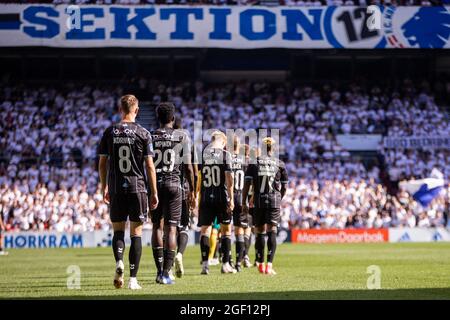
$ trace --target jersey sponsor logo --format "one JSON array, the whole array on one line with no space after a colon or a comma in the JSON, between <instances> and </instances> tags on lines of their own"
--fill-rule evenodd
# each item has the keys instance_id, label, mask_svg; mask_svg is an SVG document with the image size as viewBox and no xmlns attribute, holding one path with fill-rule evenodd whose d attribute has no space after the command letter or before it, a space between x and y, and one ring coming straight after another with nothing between
<instances>
[{"instance_id":1,"label":"jersey sponsor logo","mask_svg":"<svg viewBox=\"0 0 450 320\"><path fill-rule=\"evenodd\" d=\"M180 132L178 134L177 132L171 133L153 133L152 135L152 139L155 140L167 140L177 142L181 142L183 139L183 137L180 130Z\"/></svg>"},{"instance_id":2,"label":"jersey sponsor logo","mask_svg":"<svg viewBox=\"0 0 450 320\"><path fill-rule=\"evenodd\" d=\"M121 127L113 129L113 133L116 135L120 135L124 134L129 135L135 135L137 132L137 130L123 127Z\"/></svg>"}]
</instances>

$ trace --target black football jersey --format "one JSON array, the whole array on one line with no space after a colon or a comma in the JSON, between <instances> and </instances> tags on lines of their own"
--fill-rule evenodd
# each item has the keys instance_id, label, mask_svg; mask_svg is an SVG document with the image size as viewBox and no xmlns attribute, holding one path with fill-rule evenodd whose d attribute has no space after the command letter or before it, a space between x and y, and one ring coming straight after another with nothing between
<instances>
[{"instance_id":1,"label":"black football jersey","mask_svg":"<svg viewBox=\"0 0 450 320\"><path fill-rule=\"evenodd\" d=\"M242 205L242 192L244 184L246 167L246 161L245 156L238 154L233 154L232 157L232 169L234 176L234 204L240 206Z\"/></svg>"},{"instance_id":2,"label":"black football jersey","mask_svg":"<svg viewBox=\"0 0 450 320\"><path fill-rule=\"evenodd\" d=\"M225 178L225 172L232 172L231 165L232 161L230 153L222 149L206 147L203 152L203 159L201 164L199 164L199 170L201 173L201 186L200 190L201 202L203 204L218 204L222 205L227 203L230 199L227 189Z\"/></svg>"},{"instance_id":3,"label":"black football jersey","mask_svg":"<svg viewBox=\"0 0 450 320\"><path fill-rule=\"evenodd\" d=\"M281 184L288 184L288 175L284 163L280 160L269 157L258 157L255 163L248 165L245 176L245 179L253 181L254 206L257 208L278 208L281 204Z\"/></svg>"},{"instance_id":4,"label":"black football jersey","mask_svg":"<svg viewBox=\"0 0 450 320\"><path fill-rule=\"evenodd\" d=\"M184 161L190 161L190 153L191 148L188 137L182 130L169 128L161 128L151 132L154 152L154 161L158 184L171 185L181 185L183 165ZM189 159L184 157L184 150L188 150L186 155Z\"/></svg>"},{"instance_id":5,"label":"black football jersey","mask_svg":"<svg viewBox=\"0 0 450 320\"><path fill-rule=\"evenodd\" d=\"M99 155L108 156L108 189L111 194L146 192L146 176L144 170L144 158L148 156L153 156L153 152L151 136L148 130L136 123L128 122L121 122L111 126L104 131L99 147Z\"/></svg>"}]
</instances>

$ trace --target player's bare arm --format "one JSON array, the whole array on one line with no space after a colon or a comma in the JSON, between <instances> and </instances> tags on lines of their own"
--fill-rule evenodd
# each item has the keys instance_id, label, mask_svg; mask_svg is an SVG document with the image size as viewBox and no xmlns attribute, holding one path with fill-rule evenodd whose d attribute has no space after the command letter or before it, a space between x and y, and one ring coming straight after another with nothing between
<instances>
[{"instance_id":1,"label":"player's bare arm","mask_svg":"<svg viewBox=\"0 0 450 320\"><path fill-rule=\"evenodd\" d=\"M193 193L194 199L193 198L194 203L192 208L192 212L197 207L198 201L198 186L199 174L198 165L195 163L193 163L192 166L193 170L194 184L194 195Z\"/></svg>"},{"instance_id":2,"label":"player's bare arm","mask_svg":"<svg viewBox=\"0 0 450 320\"><path fill-rule=\"evenodd\" d=\"M225 176L227 188L227 191L230 196L230 200L228 206L228 208L231 212L234 208L234 194L233 190L234 186L234 181L232 172L231 171L229 172L225 172Z\"/></svg>"},{"instance_id":3,"label":"player's bare arm","mask_svg":"<svg viewBox=\"0 0 450 320\"><path fill-rule=\"evenodd\" d=\"M188 164L184 164L185 174L186 172L186 177L189 187L188 199L191 210L195 209L195 205L196 199L195 194L195 186L194 171L193 164L187 163Z\"/></svg>"},{"instance_id":4,"label":"player's bare arm","mask_svg":"<svg viewBox=\"0 0 450 320\"><path fill-rule=\"evenodd\" d=\"M99 173L101 188L102 193L104 202L108 204L109 204L110 200L108 191L107 186L107 162L108 158L104 155L100 155L99 164Z\"/></svg>"},{"instance_id":5,"label":"player's bare arm","mask_svg":"<svg viewBox=\"0 0 450 320\"><path fill-rule=\"evenodd\" d=\"M157 189L156 182L156 172L153 160L153 158L149 156L145 158L145 162L148 179L150 190L150 210L155 210L158 205L159 200L158 199Z\"/></svg>"}]
</instances>

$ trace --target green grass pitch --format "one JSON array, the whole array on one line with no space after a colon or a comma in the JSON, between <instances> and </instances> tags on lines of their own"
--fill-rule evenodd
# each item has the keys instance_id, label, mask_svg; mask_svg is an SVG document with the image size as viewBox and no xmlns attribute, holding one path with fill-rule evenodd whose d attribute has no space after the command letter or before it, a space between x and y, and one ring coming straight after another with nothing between
<instances>
[{"instance_id":1,"label":"green grass pitch","mask_svg":"<svg viewBox=\"0 0 450 320\"><path fill-rule=\"evenodd\" d=\"M0 256L0 299L21 298L58 298L157 299L450 299L450 243L406 244L386 244L325 244L319 245L287 244L279 245L274 265L278 275L274 276L260 275L255 268L246 269L241 273L233 275L221 275L219 266L212 266L210 276L200 276L199 251L198 246L187 248L185 258L186 275L172 286L163 286L155 283L155 269L150 247L144 247L139 276L143 290L137 292L126 289L114 289L112 281L115 266L110 248L74 249L28 249L10 250L9 256ZM381 270L381 290L367 290L367 268L371 265L378 265ZM68 265L78 265L81 271L81 289L67 289L67 269Z\"/></svg>"}]
</instances>

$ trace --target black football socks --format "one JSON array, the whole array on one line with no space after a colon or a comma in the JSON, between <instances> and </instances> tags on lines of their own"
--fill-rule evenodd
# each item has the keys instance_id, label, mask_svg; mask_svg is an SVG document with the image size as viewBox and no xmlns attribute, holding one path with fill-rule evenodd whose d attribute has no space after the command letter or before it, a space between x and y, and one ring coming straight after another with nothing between
<instances>
[{"instance_id":1,"label":"black football socks","mask_svg":"<svg viewBox=\"0 0 450 320\"><path fill-rule=\"evenodd\" d=\"M184 254L184 252L187 246L188 240L188 233L186 230L182 230L178 233L177 242L178 252L182 254Z\"/></svg>"},{"instance_id":2,"label":"black football socks","mask_svg":"<svg viewBox=\"0 0 450 320\"><path fill-rule=\"evenodd\" d=\"M244 256L248 255L249 253L249 251L251 243L251 234L249 235L245 234L247 235L244 235Z\"/></svg>"},{"instance_id":3,"label":"black football socks","mask_svg":"<svg viewBox=\"0 0 450 320\"><path fill-rule=\"evenodd\" d=\"M142 245L141 236L131 236L131 244L129 253L130 273L130 277L136 277L139 267L139 265L142 253Z\"/></svg>"},{"instance_id":4,"label":"black football socks","mask_svg":"<svg viewBox=\"0 0 450 320\"><path fill-rule=\"evenodd\" d=\"M200 239L200 243L201 253L202 262L208 261L209 252L210 248L210 240L208 236L204 235L202 235Z\"/></svg>"},{"instance_id":5,"label":"black football socks","mask_svg":"<svg viewBox=\"0 0 450 320\"><path fill-rule=\"evenodd\" d=\"M257 233L256 236L255 242L256 258L257 262L262 263L264 262L265 241L265 233Z\"/></svg>"},{"instance_id":6,"label":"black football socks","mask_svg":"<svg viewBox=\"0 0 450 320\"><path fill-rule=\"evenodd\" d=\"M243 233L236 236L236 261L239 265L241 263L244 257L245 249L245 242Z\"/></svg>"},{"instance_id":7,"label":"black football socks","mask_svg":"<svg viewBox=\"0 0 450 320\"><path fill-rule=\"evenodd\" d=\"M114 231L114 232L112 240L112 245L115 261L123 260L123 256L125 247L124 236L124 232L122 231Z\"/></svg>"},{"instance_id":8,"label":"black football socks","mask_svg":"<svg viewBox=\"0 0 450 320\"><path fill-rule=\"evenodd\" d=\"M154 260L157 269L157 273L160 274L162 273L163 269L163 261L164 251L162 247L154 247L152 248Z\"/></svg>"},{"instance_id":9,"label":"black football socks","mask_svg":"<svg viewBox=\"0 0 450 320\"><path fill-rule=\"evenodd\" d=\"M230 261L231 253L231 236L229 235L223 235L221 238L221 242L222 258L222 262L225 263L229 262Z\"/></svg>"},{"instance_id":10,"label":"black football socks","mask_svg":"<svg viewBox=\"0 0 450 320\"><path fill-rule=\"evenodd\" d=\"M266 234L268 235L267 242L267 246L268 250L267 257L267 261L268 263L272 263L274 258L277 245L277 241L276 237L277 233L275 231L271 231Z\"/></svg>"},{"instance_id":11,"label":"black football socks","mask_svg":"<svg viewBox=\"0 0 450 320\"><path fill-rule=\"evenodd\" d=\"M163 275L166 277L170 276L169 275L169 272L173 265L173 263L175 256L175 250L167 249L165 249L164 252L163 271Z\"/></svg>"}]
</instances>

